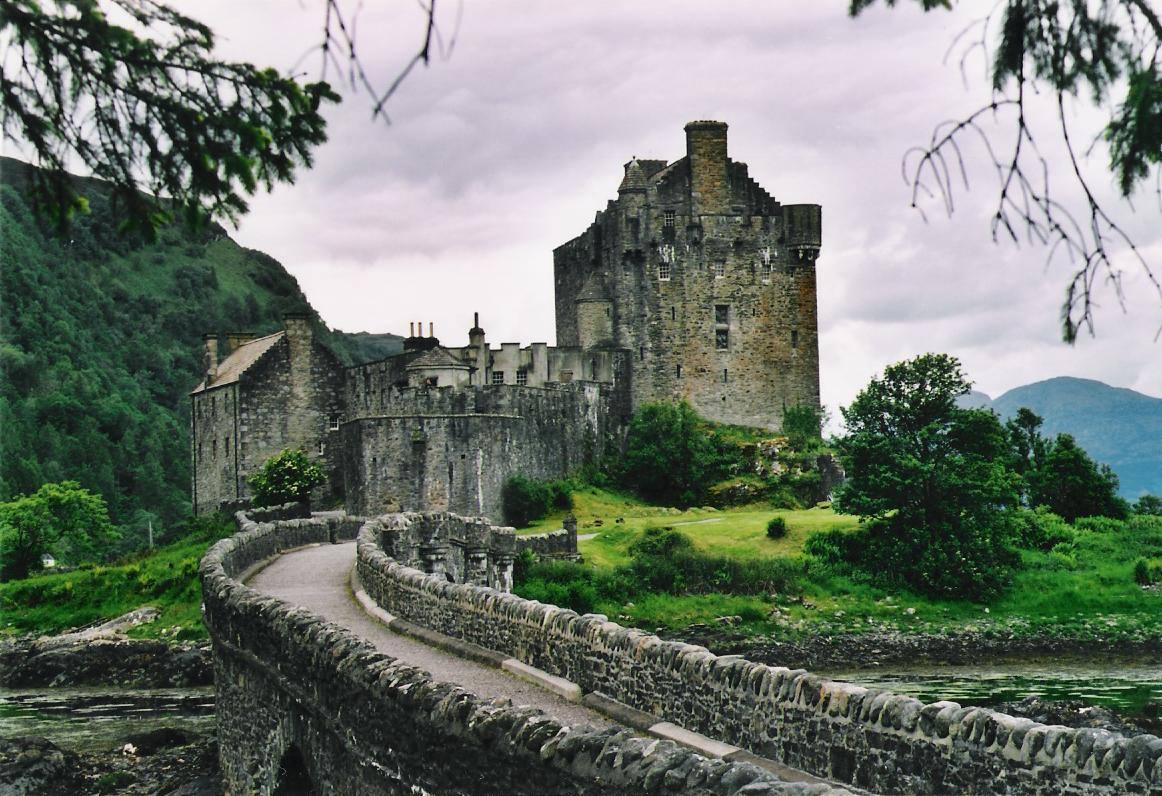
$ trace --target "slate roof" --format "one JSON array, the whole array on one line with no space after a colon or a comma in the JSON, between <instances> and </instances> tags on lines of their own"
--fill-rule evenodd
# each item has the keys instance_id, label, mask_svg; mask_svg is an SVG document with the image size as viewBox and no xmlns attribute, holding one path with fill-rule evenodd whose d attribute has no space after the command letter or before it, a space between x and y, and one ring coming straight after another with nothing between
<instances>
[{"instance_id":1,"label":"slate roof","mask_svg":"<svg viewBox=\"0 0 1162 796\"><path fill-rule=\"evenodd\" d=\"M598 273L594 272L588 277L581 290L576 301L610 301L608 293L605 288L603 281Z\"/></svg>"},{"instance_id":2,"label":"slate roof","mask_svg":"<svg viewBox=\"0 0 1162 796\"><path fill-rule=\"evenodd\" d=\"M633 158L625 167L625 175L618 189L619 193L632 190L637 191L644 191L647 187L646 180L641 165L637 159Z\"/></svg>"},{"instance_id":3,"label":"slate roof","mask_svg":"<svg viewBox=\"0 0 1162 796\"><path fill-rule=\"evenodd\" d=\"M237 382L241 375L255 363L286 335L284 330L242 344L219 363L217 374L214 379L208 383L204 381L193 390L193 394L232 383Z\"/></svg>"},{"instance_id":4,"label":"slate roof","mask_svg":"<svg viewBox=\"0 0 1162 796\"><path fill-rule=\"evenodd\" d=\"M437 346L425 352L414 359L406 366L406 370L411 370L435 368L454 368L469 369L468 365L455 357L443 347Z\"/></svg>"}]
</instances>

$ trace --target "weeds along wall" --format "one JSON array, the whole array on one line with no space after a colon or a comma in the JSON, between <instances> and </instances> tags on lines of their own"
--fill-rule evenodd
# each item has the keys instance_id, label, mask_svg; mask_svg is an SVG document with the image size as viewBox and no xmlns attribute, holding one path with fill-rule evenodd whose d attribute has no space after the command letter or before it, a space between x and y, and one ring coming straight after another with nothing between
<instances>
[{"instance_id":1,"label":"weeds along wall","mask_svg":"<svg viewBox=\"0 0 1162 796\"><path fill-rule=\"evenodd\" d=\"M735 656L715 656L702 647L663 640L650 634L620 626L599 615L585 615L478 586L453 584L400 565L379 548L380 520L371 520L358 534L358 573L364 589L385 611L439 632L495 650L577 683L584 692L597 692L663 719L823 777L880 792L902 793L1091 794L1162 794L1162 740L1148 734L1129 738L1101 730L1048 726L988 710L942 701L926 705L913 698L834 681L803 671L757 664Z\"/></svg>"},{"instance_id":2,"label":"weeds along wall","mask_svg":"<svg viewBox=\"0 0 1162 796\"><path fill-rule=\"evenodd\" d=\"M238 579L248 568L292 547L341 539L352 525L349 519L305 519L256 523L241 513L236 515L240 533L211 547L200 564L205 620L213 643L220 761L228 792L265 795L275 793L281 768L301 765L313 791L343 796L372 793L489 794L611 794L615 796L657 791L663 784L669 793L709 796L839 795L827 787L782 783L753 765L704 758L668 742L638 737L629 732L565 726L536 710L481 699L455 685L435 681L428 673L376 651L369 643L307 611L247 587Z\"/></svg>"}]
</instances>

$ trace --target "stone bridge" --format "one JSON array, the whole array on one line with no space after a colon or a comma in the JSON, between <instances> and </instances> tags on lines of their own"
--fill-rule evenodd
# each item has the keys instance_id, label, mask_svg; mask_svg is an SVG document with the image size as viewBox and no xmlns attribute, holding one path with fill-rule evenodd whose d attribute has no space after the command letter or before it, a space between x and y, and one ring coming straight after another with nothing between
<instances>
[{"instance_id":1,"label":"stone bridge","mask_svg":"<svg viewBox=\"0 0 1162 796\"><path fill-rule=\"evenodd\" d=\"M340 515L291 520L238 514L240 532L208 550L201 567L206 624L213 640L221 765L231 793L630 794L658 792L700 794L840 794L859 789L880 793L1162 794L1162 740L1148 735L1127 738L1099 730L1048 726L950 702L934 704L704 650L505 593L504 566L512 551L504 531L453 516L390 515L362 523ZM346 589L352 564L357 568L356 592L379 622L357 609ZM547 686L545 691L506 677L503 668ZM432 645L460 652L461 657L441 656Z\"/></svg>"}]
</instances>

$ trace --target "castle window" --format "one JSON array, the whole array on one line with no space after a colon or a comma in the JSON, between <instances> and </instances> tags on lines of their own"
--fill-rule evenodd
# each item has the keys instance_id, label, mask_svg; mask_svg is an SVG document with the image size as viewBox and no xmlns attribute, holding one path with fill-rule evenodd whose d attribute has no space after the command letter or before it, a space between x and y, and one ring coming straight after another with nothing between
<instances>
[{"instance_id":1,"label":"castle window","mask_svg":"<svg viewBox=\"0 0 1162 796\"><path fill-rule=\"evenodd\" d=\"M212 442L212 458L216 461L217 447L217 441L215 438Z\"/></svg>"},{"instance_id":2,"label":"castle window","mask_svg":"<svg viewBox=\"0 0 1162 796\"><path fill-rule=\"evenodd\" d=\"M230 450L230 437L228 434L224 439L224 453L229 456Z\"/></svg>"},{"instance_id":3,"label":"castle window","mask_svg":"<svg viewBox=\"0 0 1162 796\"><path fill-rule=\"evenodd\" d=\"M669 281L671 277L671 267L669 262L663 261L658 264L658 277L660 281Z\"/></svg>"},{"instance_id":4,"label":"castle window","mask_svg":"<svg viewBox=\"0 0 1162 796\"><path fill-rule=\"evenodd\" d=\"M794 349L798 347L798 330L791 330L791 347Z\"/></svg>"},{"instance_id":5,"label":"castle window","mask_svg":"<svg viewBox=\"0 0 1162 796\"><path fill-rule=\"evenodd\" d=\"M729 347L729 330L725 328L720 328L715 330L715 341L716 349L721 350L727 350Z\"/></svg>"},{"instance_id":6,"label":"castle window","mask_svg":"<svg viewBox=\"0 0 1162 796\"><path fill-rule=\"evenodd\" d=\"M636 216L631 218L627 218L628 228L629 228L630 238L633 243L638 243L640 240L640 221Z\"/></svg>"},{"instance_id":7,"label":"castle window","mask_svg":"<svg viewBox=\"0 0 1162 796\"><path fill-rule=\"evenodd\" d=\"M676 215L674 210L665 210L663 214L663 223L665 228L673 228L675 224Z\"/></svg>"},{"instance_id":8,"label":"castle window","mask_svg":"<svg viewBox=\"0 0 1162 796\"><path fill-rule=\"evenodd\" d=\"M676 372L676 378L681 378L682 374L682 367L680 364L676 365L675 374Z\"/></svg>"},{"instance_id":9,"label":"castle window","mask_svg":"<svg viewBox=\"0 0 1162 796\"><path fill-rule=\"evenodd\" d=\"M671 320L674 321L676 320L676 307L672 305L671 310Z\"/></svg>"},{"instance_id":10,"label":"castle window","mask_svg":"<svg viewBox=\"0 0 1162 796\"><path fill-rule=\"evenodd\" d=\"M762 283L767 284L771 281L772 267L768 261L761 264L760 269Z\"/></svg>"},{"instance_id":11,"label":"castle window","mask_svg":"<svg viewBox=\"0 0 1162 796\"><path fill-rule=\"evenodd\" d=\"M639 361L644 361L644 346L640 346L642 347L639 347Z\"/></svg>"},{"instance_id":12,"label":"castle window","mask_svg":"<svg viewBox=\"0 0 1162 796\"><path fill-rule=\"evenodd\" d=\"M321 440L318 445L318 455L323 456L325 453L325 441Z\"/></svg>"},{"instance_id":13,"label":"castle window","mask_svg":"<svg viewBox=\"0 0 1162 796\"><path fill-rule=\"evenodd\" d=\"M493 370L491 376L491 384L496 385L504 385L504 371L497 371Z\"/></svg>"},{"instance_id":14,"label":"castle window","mask_svg":"<svg viewBox=\"0 0 1162 796\"><path fill-rule=\"evenodd\" d=\"M726 269L726 265L725 261L719 261L714 263L713 268L713 274L716 279L720 279L725 277Z\"/></svg>"},{"instance_id":15,"label":"castle window","mask_svg":"<svg viewBox=\"0 0 1162 796\"><path fill-rule=\"evenodd\" d=\"M570 383L573 379L573 372L570 370L562 370L560 373L560 381L563 383Z\"/></svg>"},{"instance_id":16,"label":"castle window","mask_svg":"<svg viewBox=\"0 0 1162 796\"><path fill-rule=\"evenodd\" d=\"M728 369L723 368L723 372L722 375L722 379L723 383L727 383L728 381Z\"/></svg>"},{"instance_id":17,"label":"castle window","mask_svg":"<svg viewBox=\"0 0 1162 796\"><path fill-rule=\"evenodd\" d=\"M331 414L329 420L329 427L328 425L330 431L338 431L340 427L340 417L336 414Z\"/></svg>"},{"instance_id":18,"label":"castle window","mask_svg":"<svg viewBox=\"0 0 1162 796\"><path fill-rule=\"evenodd\" d=\"M527 385L528 381L528 376L527 371L523 370L518 370L516 373L516 384L522 386Z\"/></svg>"},{"instance_id":19,"label":"castle window","mask_svg":"<svg viewBox=\"0 0 1162 796\"><path fill-rule=\"evenodd\" d=\"M715 305L715 323L721 325L727 325L729 322L729 305Z\"/></svg>"}]
</instances>

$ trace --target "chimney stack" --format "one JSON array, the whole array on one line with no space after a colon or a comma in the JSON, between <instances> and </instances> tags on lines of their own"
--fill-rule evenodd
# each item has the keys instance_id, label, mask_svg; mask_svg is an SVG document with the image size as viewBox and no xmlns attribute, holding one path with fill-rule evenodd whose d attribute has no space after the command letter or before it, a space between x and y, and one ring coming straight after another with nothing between
<instances>
[{"instance_id":1,"label":"chimney stack","mask_svg":"<svg viewBox=\"0 0 1162 796\"><path fill-rule=\"evenodd\" d=\"M204 350L205 383L208 387L216 377L218 370L218 340L217 335L213 334L203 334Z\"/></svg>"},{"instance_id":2,"label":"chimney stack","mask_svg":"<svg viewBox=\"0 0 1162 796\"><path fill-rule=\"evenodd\" d=\"M247 332L228 332L226 336L227 338L227 354L233 353L241 346L255 339L257 335Z\"/></svg>"}]
</instances>

